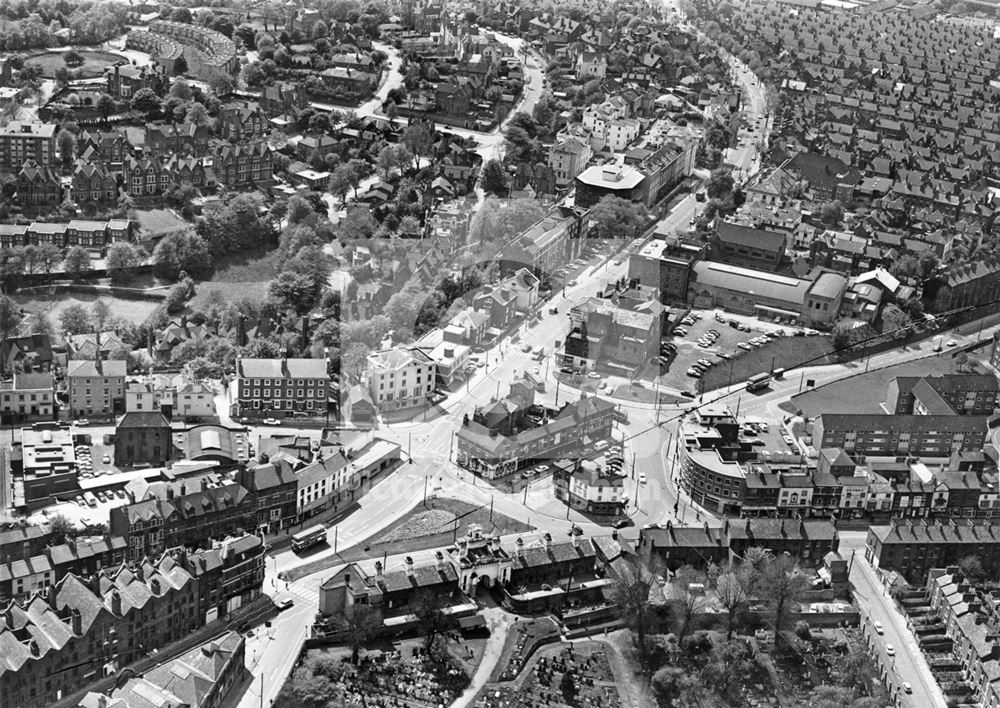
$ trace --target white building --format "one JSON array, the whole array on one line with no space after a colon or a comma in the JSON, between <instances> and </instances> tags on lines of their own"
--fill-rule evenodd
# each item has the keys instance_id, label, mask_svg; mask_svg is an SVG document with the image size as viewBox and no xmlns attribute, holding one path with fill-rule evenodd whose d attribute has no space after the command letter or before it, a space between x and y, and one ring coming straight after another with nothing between
<instances>
[{"instance_id":1,"label":"white building","mask_svg":"<svg viewBox=\"0 0 1000 708\"><path fill-rule=\"evenodd\" d=\"M366 439L355 442L332 455L295 471L297 482L297 511L300 519L317 514L330 508L353 502L370 488L372 480L399 460L401 448L398 444L378 438Z\"/></svg>"},{"instance_id":2,"label":"white building","mask_svg":"<svg viewBox=\"0 0 1000 708\"><path fill-rule=\"evenodd\" d=\"M192 382L182 375L174 377L159 376L150 378L142 382L133 382L127 385L125 396L125 412L160 411L168 408L173 418L196 418L213 417L217 415L214 400L214 391L202 382Z\"/></svg>"},{"instance_id":3,"label":"white building","mask_svg":"<svg viewBox=\"0 0 1000 708\"><path fill-rule=\"evenodd\" d=\"M370 394L373 402L382 410L395 410L425 405L428 397L435 387L436 369L434 361L422 349L406 346L399 346L374 352L367 357L366 375Z\"/></svg>"},{"instance_id":4,"label":"white building","mask_svg":"<svg viewBox=\"0 0 1000 708\"><path fill-rule=\"evenodd\" d=\"M125 360L70 360L67 367L70 413L74 416L110 416L119 412L115 405L124 405L126 366Z\"/></svg>"},{"instance_id":5,"label":"white building","mask_svg":"<svg viewBox=\"0 0 1000 708\"><path fill-rule=\"evenodd\" d=\"M12 381L0 383L0 419L35 420L53 420L54 387L51 373L15 373Z\"/></svg>"}]
</instances>

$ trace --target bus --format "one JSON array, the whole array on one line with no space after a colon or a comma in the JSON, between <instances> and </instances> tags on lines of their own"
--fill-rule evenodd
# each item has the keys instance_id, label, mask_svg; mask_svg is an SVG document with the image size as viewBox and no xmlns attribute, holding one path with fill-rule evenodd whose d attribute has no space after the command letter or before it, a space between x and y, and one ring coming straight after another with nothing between
<instances>
[{"instance_id":1,"label":"bus","mask_svg":"<svg viewBox=\"0 0 1000 708\"><path fill-rule=\"evenodd\" d=\"M292 537L291 543L293 550L297 553L318 544L326 542L327 526L320 524L299 532Z\"/></svg>"},{"instance_id":2,"label":"bus","mask_svg":"<svg viewBox=\"0 0 1000 708\"><path fill-rule=\"evenodd\" d=\"M746 386L746 390L751 392L770 387L772 377L771 373L766 372L754 375L748 378Z\"/></svg>"}]
</instances>

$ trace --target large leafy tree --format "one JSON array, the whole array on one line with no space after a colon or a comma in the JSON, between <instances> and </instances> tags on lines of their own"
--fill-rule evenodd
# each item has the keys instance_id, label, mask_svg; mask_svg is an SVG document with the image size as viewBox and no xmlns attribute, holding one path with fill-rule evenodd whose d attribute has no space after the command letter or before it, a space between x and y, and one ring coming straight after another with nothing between
<instances>
[{"instance_id":1,"label":"large leafy tree","mask_svg":"<svg viewBox=\"0 0 1000 708\"><path fill-rule=\"evenodd\" d=\"M640 230L645 224L648 218L645 208L639 204L611 195L600 198L591 210L589 218L589 237L594 238L612 240L626 238L634 238L638 236Z\"/></svg>"}]
</instances>

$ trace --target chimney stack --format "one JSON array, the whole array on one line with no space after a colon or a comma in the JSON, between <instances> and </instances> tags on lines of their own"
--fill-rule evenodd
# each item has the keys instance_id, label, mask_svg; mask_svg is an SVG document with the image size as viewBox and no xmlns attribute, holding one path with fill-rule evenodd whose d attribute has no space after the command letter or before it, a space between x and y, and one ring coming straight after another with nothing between
<instances>
[{"instance_id":1,"label":"chimney stack","mask_svg":"<svg viewBox=\"0 0 1000 708\"><path fill-rule=\"evenodd\" d=\"M375 576L376 584L382 584L383 580L383 566L381 561L376 561L375 566Z\"/></svg>"},{"instance_id":2,"label":"chimney stack","mask_svg":"<svg viewBox=\"0 0 1000 708\"><path fill-rule=\"evenodd\" d=\"M523 558L524 541L520 536L515 539L515 554L517 558Z\"/></svg>"},{"instance_id":3,"label":"chimney stack","mask_svg":"<svg viewBox=\"0 0 1000 708\"><path fill-rule=\"evenodd\" d=\"M117 590L113 590L111 596L111 606L112 614L116 616L122 616L122 599L120 594Z\"/></svg>"},{"instance_id":4,"label":"chimney stack","mask_svg":"<svg viewBox=\"0 0 1000 708\"><path fill-rule=\"evenodd\" d=\"M414 575L414 562L411 556L406 556L404 560L407 575L412 578Z\"/></svg>"},{"instance_id":5,"label":"chimney stack","mask_svg":"<svg viewBox=\"0 0 1000 708\"><path fill-rule=\"evenodd\" d=\"M552 538L549 532L546 532L543 536L542 540L545 551L548 552L550 549L552 541Z\"/></svg>"},{"instance_id":6,"label":"chimney stack","mask_svg":"<svg viewBox=\"0 0 1000 708\"><path fill-rule=\"evenodd\" d=\"M436 568L440 571L444 571L446 566L445 565L445 557L442 551L438 550L435 555L435 560Z\"/></svg>"},{"instance_id":7,"label":"chimney stack","mask_svg":"<svg viewBox=\"0 0 1000 708\"><path fill-rule=\"evenodd\" d=\"M80 636L83 634L82 629L82 616L80 612L77 608L72 608L70 611L70 615L72 631L75 636Z\"/></svg>"}]
</instances>

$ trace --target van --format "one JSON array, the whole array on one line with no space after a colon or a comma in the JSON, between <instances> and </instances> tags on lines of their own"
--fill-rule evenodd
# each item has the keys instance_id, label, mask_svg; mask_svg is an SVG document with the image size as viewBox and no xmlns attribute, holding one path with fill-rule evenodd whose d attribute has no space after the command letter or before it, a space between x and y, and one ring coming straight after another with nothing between
<instances>
[{"instance_id":1,"label":"van","mask_svg":"<svg viewBox=\"0 0 1000 708\"><path fill-rule=\"evenodd\" d=\"M773 370L772 374L772 378L776 380L782 380L784 376L785 369L780 367Z\"/></svg>"}]
</instances>

